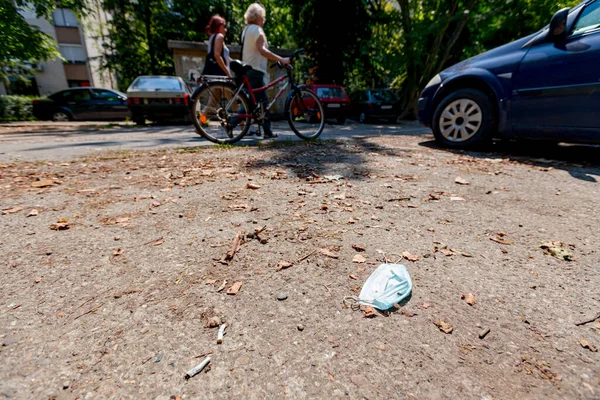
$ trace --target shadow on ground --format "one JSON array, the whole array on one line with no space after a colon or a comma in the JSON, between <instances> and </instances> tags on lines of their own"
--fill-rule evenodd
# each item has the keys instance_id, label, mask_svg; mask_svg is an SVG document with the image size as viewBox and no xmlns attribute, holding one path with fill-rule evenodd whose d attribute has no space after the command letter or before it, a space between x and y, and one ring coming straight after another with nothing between
<instances>
[{"instance_id":1,"label":"shadow on ground","mask_svg":"<svg viewBox=\"0 0 600 400\"><path fill-rule=\"evenodd\" d=\"M574 178L590 182L597 183L600 178L600 145L572 144L536 141L506 141L494 143L484 150L476 151L455 150L440 147L433 141L420 142L421 146L438 149L450 153L467 155L479 158L505 158L520 163L545 168L550 167L566 171Z\"/></svg>"}]
</instances>

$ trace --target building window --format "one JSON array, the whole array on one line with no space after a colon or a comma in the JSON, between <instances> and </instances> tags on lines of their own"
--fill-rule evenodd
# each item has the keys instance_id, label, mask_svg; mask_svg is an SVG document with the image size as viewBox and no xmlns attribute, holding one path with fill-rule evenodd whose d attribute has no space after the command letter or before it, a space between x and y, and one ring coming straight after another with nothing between
<instances>
[{"instance_id":1,"label":"building window","mask_svg":"<svg viewBox=\"0 0 600 400\"><path fill-rule=\"evenodd\" d=\"M70 9L57 8L53 13L54 26L58 26L77 27L78 25L77 19L74 13Z\"/></svg>"},{"instance_id":2,"label":"building window","mask_svg":"<svg viewBox=\"0 0 600 400\"><path fill-rule=\"evenodd\" d=\"M79 64L87 62L87 58L83 46L78 45L59 44L59 50L60 52L66 60L70 63L74 63Z\"/></svg>"}]
</instances>

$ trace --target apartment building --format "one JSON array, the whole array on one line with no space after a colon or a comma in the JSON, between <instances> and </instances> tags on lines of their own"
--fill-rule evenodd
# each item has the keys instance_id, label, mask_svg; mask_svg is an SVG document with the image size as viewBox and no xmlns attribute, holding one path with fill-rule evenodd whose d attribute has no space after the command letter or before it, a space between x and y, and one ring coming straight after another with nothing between
<instances>
[{"instance_id":1,"label":"apartment building","mask_svg":"<svg viewBox=\"0 0 600 400\"><path fill-rule=\"evenodd\" d=\"M58 8L54 11L51 21L37 17L33 9L22 9L21 13L29 24L37 26L56 40L60 52L66 61L58 59L44 62L30 67L28 77L33 84L27 86L13 79L9 85L0 84L0 94L20 94L47 95L69 87L84 86L102 87L116 89L116 76L110 71L100 68L102 59L107 53L107 35L106 24L111 16L91 1L92 5L95 9L92 15L84 21L79 20L74 12L68 9Z\"/></svg>"}]
</instances>

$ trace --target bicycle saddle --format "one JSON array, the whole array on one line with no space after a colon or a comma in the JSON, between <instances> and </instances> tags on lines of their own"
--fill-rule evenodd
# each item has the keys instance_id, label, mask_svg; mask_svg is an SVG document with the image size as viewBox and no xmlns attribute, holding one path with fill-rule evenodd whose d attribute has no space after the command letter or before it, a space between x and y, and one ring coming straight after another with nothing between
<instances>
[{"instance_id":1,"label":"bicycle saddle","mask_svg":"<svg viewBox=\"0 0 600 400\"><path fill-rule=\"evenodd\" d=\"M230 62L230 69L236 76L237 77L243 77L248 71L253 69L251 65L236 59L232 59Z\"/></svg>"}]
</instances>

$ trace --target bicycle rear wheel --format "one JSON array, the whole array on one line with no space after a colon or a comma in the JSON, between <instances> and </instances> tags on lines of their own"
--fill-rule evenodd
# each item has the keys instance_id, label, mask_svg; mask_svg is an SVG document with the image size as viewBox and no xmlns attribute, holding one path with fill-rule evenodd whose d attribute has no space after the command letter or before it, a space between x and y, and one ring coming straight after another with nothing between
<instances>
[{"instance_id":1,"label":"bicycle rear wheel","mask_svg":"<svg viewBox=\"0 0 600 400\"><path fill-rule=\"evenodd\" d=\"M234 85L222 82L210 82L195 94L192 100L192 119L197 132L205 138L215 143L234 143L238 141L247 133L251 123L248 101L244 93L242 92L236 94L236 88Z\"/></svg>"},{"instance_id":2,"label":"bicycle rear wheel","mask_svg":"<svg viewBox=\"0 0 600 400\"><path fill-rule=\"evenodd\" d=\"M306 140L315 139L321 134L324 128L325 121L324 110L322 104L316 94L310 90L305 88L300 88L290 94L287 100L285 109L290 127L294 131L296 135Z\"/></svg>"}]
</instances>

